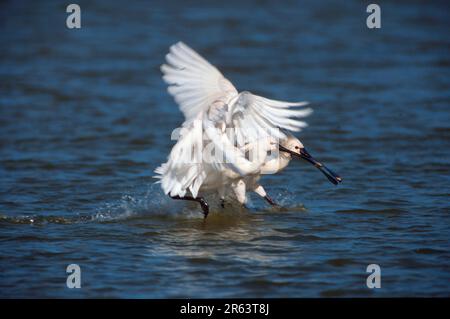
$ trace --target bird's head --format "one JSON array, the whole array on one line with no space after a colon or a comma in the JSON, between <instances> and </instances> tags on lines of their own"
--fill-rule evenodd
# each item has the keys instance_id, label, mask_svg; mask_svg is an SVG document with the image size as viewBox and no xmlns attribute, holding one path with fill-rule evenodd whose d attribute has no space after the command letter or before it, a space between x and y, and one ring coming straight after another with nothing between
<instances>
[{"instance_id":1,"label":"bird's head","mask_svg":"<svg viewBox=\"0 0 450 319\"><path fill-rule=\"evenodd\" d=\"M285 139L280 140L279 145L279 150L281 155L290 158L299 158L306 160L317 168L327 177L329 181L336 185L342 181L341 177L329 169L324 165L312 157L305 148L301 141L292 135L288 135Z\"/></svg>"},{"instance_id":2,"label":"bird's head","mask_svg":"<svg viewBox=\"0 0 450 319\"><path fill-rule=\"evenodd\" d=\"M300 150L304 148L304 146L301 141L296 138L295 136L291 135L287 135L288 136L284 139L279 140L279 151L280 149L282 155L290 158L295 155L293 154L299 154Z\"/></svg>"}]
</instances>

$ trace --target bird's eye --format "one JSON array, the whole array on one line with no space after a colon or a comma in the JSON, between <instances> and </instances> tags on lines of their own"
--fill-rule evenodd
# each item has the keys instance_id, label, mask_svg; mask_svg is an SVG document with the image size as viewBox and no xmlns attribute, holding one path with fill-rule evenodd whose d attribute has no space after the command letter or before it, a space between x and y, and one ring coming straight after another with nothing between
<instances>
[{"instance_id":1,"label":"bird's eye","mask_svg":"<svg viewBox=\"0 0 450 319\"><path fill-rule=\"evenodd\" d=\"M299 149L299 146L295 146L295 149Z\"/></svg>"}]
</instances>

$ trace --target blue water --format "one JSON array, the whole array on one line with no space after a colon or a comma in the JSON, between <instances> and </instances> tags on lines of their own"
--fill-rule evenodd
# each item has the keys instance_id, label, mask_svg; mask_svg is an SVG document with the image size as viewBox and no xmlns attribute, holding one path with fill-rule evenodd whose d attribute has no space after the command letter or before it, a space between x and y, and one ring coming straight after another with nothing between
<instances>
[{"instance_id":1,"label":"blue water","mask_svg":"<svg viewBox=\"0 0 450 319\"><path fill-rule=\"evenodd\" d=\"M0 3L0 297L146 297L269 297L450 296L450 108L450 37L450 11L446 2L381 2L383 28L370 31L366 26L366 1L327 2L228 1L223 6L181 1L160 2L78 1L82 11L82 29L66 29L65 1L9 1ZM181 39L218 66L237 88L280 100L309 100L315 112L308 120L309 127L298 135L310 152L342 176L345 181L336 188L308 163L293 162L281 175L263 177L262 185L285 209L273 209L253 195L247 209L228 206L224 211L212 202L212 212L205 223L198 206L167 199L152 178L154 168L164 161L173 144L169 135L184 119L164 87L159 68L170 45ZM81 267L82 289L66 288L66 266L75 263ZM381 289L366 288L366 266L375 263L381 267Z\"/></svg>"}]
</instances>

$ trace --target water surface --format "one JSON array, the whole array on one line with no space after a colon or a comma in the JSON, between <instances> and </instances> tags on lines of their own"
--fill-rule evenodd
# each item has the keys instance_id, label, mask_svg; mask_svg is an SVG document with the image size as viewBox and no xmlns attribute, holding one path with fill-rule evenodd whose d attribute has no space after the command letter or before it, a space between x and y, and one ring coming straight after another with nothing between
<instances>
[{"instance_id":1,"label":"water surface","mask_svg":"<svg viewBox=\"0 0 450 319\"><path fill-rule=\"evenodd\" d=\"M307 2L229 1L222 7L181 1L162 2L78 1L82 9L82 29L70 30L65 27L65 3L58 1L11 1L0 4L0 274L0 297L127 297L152 298L179 297L275 297L450 296L450 229L449 206L450 111L449 11L446 3L382 3L382 29L367 30L365 3L357 1L333 2ZM248 210L231 207L221 210L216 205L205 223L198 206L167 200L152 178L154 168L164 161L171 147L170 132L184 120L161 80L159 68L170 45L182 39L218 66L237 88L277 99L310 101L315 113L308 119L309 127L298 135L312 154L342 175L345 181L335 188L317 170L302 162L293 163L281 175L264 177L261 184L285 209L271 209L260 199L252 195ZM382 269L382 289L371 290L366 287L366 265L377 263ZM82 289L66 289L66 265L76 263L82 268Z\"/></svg>"}]
</instances>

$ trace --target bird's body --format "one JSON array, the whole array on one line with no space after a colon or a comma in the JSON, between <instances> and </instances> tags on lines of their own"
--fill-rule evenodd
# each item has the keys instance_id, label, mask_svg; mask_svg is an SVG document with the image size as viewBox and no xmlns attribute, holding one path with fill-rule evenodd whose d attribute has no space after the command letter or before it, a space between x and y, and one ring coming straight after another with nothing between
<instances>
[{"instance_id":1,"label":"bird's body","mask_svg":"<svg viewBox=\"0 0 450 319\"><path fill-rule=\"evenodd\" d=\"M299 131L307 124L297 119L311 114L311 109L305 108L306 102L295 103L272 100L258 96L246 91L239 93L231 83L218 70L181 41L171 47L166 57L167 64L162 65L163 79L169 84L168 91L179 105L185 117L182 127L173 134L178 140L172 149L167 162L163 164L155 170L165 193L175 199L183 199L196 201L200 203L206 216L209 210L206 202L199 194L216 191L223 200L228 194L233 196L244 205L247 199L246 191L254 191L274 205L259 182L261 175L277 173L286 167L294 155L308 160L319 168L332 181L336 184L340 182L340 178L310 157L299 140L285 131Z\"/></svg>"}]
</instances>

